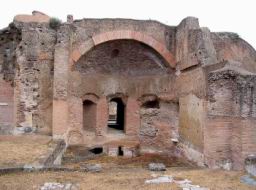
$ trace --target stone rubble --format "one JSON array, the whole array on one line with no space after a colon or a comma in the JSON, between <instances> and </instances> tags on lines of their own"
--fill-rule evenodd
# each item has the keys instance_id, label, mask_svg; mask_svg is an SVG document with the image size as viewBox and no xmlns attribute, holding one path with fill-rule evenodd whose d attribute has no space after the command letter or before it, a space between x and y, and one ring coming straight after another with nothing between
<instances>
[{"instance_id":1,"label":"stone rubble","mask_svg":"<svg viewBox=\"0 0 256 190\"><path fill-rule=\"evenodd\" d=\"M166 166L162 163L150 163L149 166L148 165L150 171L166 171Z\"/></svg>"},{"instance_id":2,"label":"stone rubble","mask_svg":"<svg viewBox=\"0 0 256 190\"><path fill-rule=\"evenodd\" d=\"M168 183L172 183L173 182L173 178L169 176L161 176L153 179L147 180L144 182L147 184L153 184Z\"/></svg>"},{"instance_id":3,"label":"stone rubble","mask_svg":"<svg viewBox=\"0 0 256 190\"><path fill-rule=\"evenodd\" d=\"M82 164L80 165L80 169L81 169L88 172L88 171L93 172L101 172L102 171L102 167L101 164Z\"/></svg>"},{"instance_id":4,"label":"stone rubble","mask_svg":"<svg viewBox=\"0 0 256 190\"><path fill-rule=\"evenodd\" d=\"M178 184L181 189L182 187L182 190L211 190L208 188L198 186L200 185L196 185L190 184L193 182L187 179L183 180L174 180L172 176L165 175L161 176L158 176L155 174L150 175L155 178L147 180L145 180L145 184L152 184L169 183L174 183Z\"/></svg>"},{"instance_id":5,"label":"stone rubble","mask_svg":"<svg viewBox=\"0 0 256 190\"><path fill-rule=\"evenodd\" d=\"M66 183L49 182L48 182L47 182L42 186L41 186L39 190L78 190L80 189L78 184Z\"/></svg>"}]
</instances>

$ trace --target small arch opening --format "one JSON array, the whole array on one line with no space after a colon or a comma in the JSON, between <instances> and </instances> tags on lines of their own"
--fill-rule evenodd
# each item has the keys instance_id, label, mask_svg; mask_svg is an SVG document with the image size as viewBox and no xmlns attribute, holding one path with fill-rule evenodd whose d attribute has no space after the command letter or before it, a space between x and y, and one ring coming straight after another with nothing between
<instances>
[{"instance_id":1,"label":"small arch opening","mask_svg":"<svg viewBox=\"0 0 256 190\"><path fill-rule=\"evenodd\" d=\"M85 100L83 103L83 129L89 131L95 131L96 125L96 104L93 102L89 100Z\"/></svg>"},{"instance_id":2,"label":"small arch opening","mask_svg":"<svg viewBox=\"0 0 256 190\"><path fill-rule=\"evenodd\" d=\"M103 148L101 147L95 147L95 148L88 150L92 153L95 154L99 154L103 153Z\"/></svg>"},{"instance_id":3,"label":"small arch opening","mask_svg":"<svg viewBox=\"0 0 256 190\"><path fill-rule=\"evenodd\" d=\"M109 103L109 113L108 126L109 128L118 130L123 131L124 129L124 120L125 106L121 98L112 98Z\"/></svg>"}]
</instances>

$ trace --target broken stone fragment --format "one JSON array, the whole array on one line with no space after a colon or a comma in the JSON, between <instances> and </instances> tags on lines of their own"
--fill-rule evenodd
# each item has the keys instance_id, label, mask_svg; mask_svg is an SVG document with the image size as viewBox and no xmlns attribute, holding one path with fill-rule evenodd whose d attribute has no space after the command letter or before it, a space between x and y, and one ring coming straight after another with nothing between
<instances>
[{"instance_id":1,"label":"broken stone fragment","mask_svg":"<svg viewBox=\"0 0 256 190\"><path fill-rule=\"evenodd\" d=\"M13 131L13 135L17 135L27 133L32 133L36 131L36 128L31 127L26 125L24 126L20 125L20 127L15 127Z\"/></svg>"},{"instance_id":2,"label":"broken stone fragment","mask_svg":"<svg viewBox=\"0 0 256 190\"><path fill-rule=\"evenodd\" d=\"M102 171L102 167L101 164L81 164L80 167L81 170L85 171L89 172L87 171L92 172L98 172Z\"/></svg>"},{"instance_id":3,"label":"broken stone fragment","mask_svg":"<svg viewBox=\"0 0 256 190\"><path fill-rule=\"evenodd\" d=\"M173 182L173 178L169 176L161 176L153 179L147 180L144 182L147 184L153 184L168 183L172 183Z\"/></svg>"},{"instance_id":4,"label":"broken stone fragment","mask_svg":"<svg viewBox=\"0 0 256 190\"><path fill-rule=\"evenodd\" d=\"M178 139L177 138L173 138L170 140L174 143L178 143Z\"/></svg>"},{"instance_id":5,"label":"broken stone fragment","mask_svg":"<svg viewBox=\"0 0 256 190\"><path fill-rule=\"evenodd\" d=\"M80 189L78 184L66 183L65 184L53 182L47 182L49 183L44 183L43 187L42 185L40 189L41 190L76 190Z\"/></svg>"},{"instance_id":6,"label":"broken stone fragment","mask_svg":"<svg viewBox=\"0 0 256 190\"><path fill-rule=\"evenodd\" d=\"M149 170L152 171L166 171L166 166L162 163L150 163L149 166Z\"/></svg>"}]
</instances>

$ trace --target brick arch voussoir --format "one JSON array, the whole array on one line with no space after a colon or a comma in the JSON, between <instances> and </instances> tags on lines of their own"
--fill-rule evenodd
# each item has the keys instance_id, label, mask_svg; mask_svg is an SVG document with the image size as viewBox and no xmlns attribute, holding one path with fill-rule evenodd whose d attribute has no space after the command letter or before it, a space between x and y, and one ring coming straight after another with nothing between
<instances>
[{"instance_id":1,"label":"brick arch voussoir","mask_svg":"<svg viewBox=\"0 0 256 190\"><path fill-rule=\"evenodd\" d=\"M88 93L82 96L82 101L84 101L88 100L96 104L98 103L99 99L99 98L96 94L92 93Z\"/></svg>"},{"instance_id":2,"label":"brick arch voussoir","mask_svg":"<svg viewBox=\"0 0 256 190\"><path fill-rule=\"evenodd\" d=\"M174 56L163 44L152 37L144 33L135 31L127 30L119 30L117 31L112 31L99 34L96 35L91 38L92 42L88 41L75 48L72 52L71 57L73 61L73 62L77 62L80 58L80 57L86 53L91 49L96 46L105 42L115 40L123 40L125 39L129 40L133 40L141 42L151 47L157 51L169 64L174 69L176 64Z\"/></svg>"}]
</instances>

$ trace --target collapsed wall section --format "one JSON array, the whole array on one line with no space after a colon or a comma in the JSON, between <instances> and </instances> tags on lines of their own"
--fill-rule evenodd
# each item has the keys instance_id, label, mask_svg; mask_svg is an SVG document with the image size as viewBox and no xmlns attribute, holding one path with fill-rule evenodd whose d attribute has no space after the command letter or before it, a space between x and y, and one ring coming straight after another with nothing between
<instances>
[{"instance_id":1,"label":"collapsed wall section","mask_svg":"<svg viewBox=\"0 0 256 190\"><path fill-rule=\"evenodd\" d=\"M206 164L212 167L219 167L227 169L243 169L245 160L250 154L254 154L256 150L256 127L255 129L256 105L255 99L256 97L256 93L255 89L256 85L256 75L239 68L235 68L226 62L227 65L223 68L210 72L208 79L208 100L207 123L207 127L205 131L205 154Z\"/></svg>"},{"instance_id":2,"label":"collapsed wall section","mask_svg":"<svg viewBox=\"0 0 256 190\"><path fill-rule=\"evenodd\" d=\"M21 30L21 40L16 49L17 62L15 76L15 92L16 108L15 112L16 122L15 124L17 127L14 132L17 133L32 132L38 132L38 133L51 135L52 115L53 80L54 57L53 59L56 37L56 31L49 28L49 25L45 23L31 23L15 22L16 27Z\"/></svg>"},{"instance_id":3,"label":"collapsed wall section","mask_svg":"<svg viewBox=\"0 0 256 190\"><path fill-rule=\"evenodd\" d=\"M176 143L179 136L178 131L179 119L178 121L179 106L177 102L167 102L160 100L155 100L153 101L149 101L145 102L141 105L140 112L140 116L141 118L139 134L141 151L158 153L162 154L175 155Z\"/></svg>"},{"instance_id":4,"label":"collapsed wall section","mask_svg":"<svg viewBox=\"0 0 256 190\"><path fill-rule=\"evenodd\" d=\"M230 63L234 66L242 68L245 70L255 73L256 71L256 55L255 51L251 45L249 44L244 40L240 38L238 34L234 33L222 32L212 32L211 34L211 38L213 42L215 48L218 61L218 62L233 61Z\"/></svg>"},{"instance_id":5,"label":"collapsed wall section","mask_svg":"<svg viewBox=\"0 0 256 190\"><path fill-rule=\"evenodd\" d=\"M52 118L53 70L53 59L56 37L56 31L49 27L49 22L50 18L46 15L37 11L33 11L32 15L19 15L15 16L14 21L6 28L0 31L0 82L1 86L0 93L0 133L17 134L24 133L37 132L50 135L51 133Z\"/></svg>"},{"instance_id":6,"label":"collapsed wall section","mask_svg":"<svg viewBox=\"0 0 256 190\"><path fill-rule=\"evenodd\" d=\"M176 37L177 83L177 91L180 105L179 130L182 151L185 156L191 160L196 162L200 165L206 165L212 168L237 169L242 169L244 166L244 160L251 154L255 153L255 128L252 123L255 123L255 59L256 54L254 49L237 35L232 33L212 33L208 30L204 28L199 28L196 18L188 18L183 20L177 28Z\"/></svg>"},{"instance_id":7,"label":"collapsed wall section","mask_svg":"<svg viewBox=\"0 0 256 190\"><path fill-rule=\"evenodd\" d=\"M0 134L10 134L13 129L15 121L14 113L15 111L14 107L15 102L14 97L14 82L16 66L16 48L21 40L21 33L12 23L8 27L0 31L0 84L1 88L0 89Z\"/></svg>"}]
</instances>

